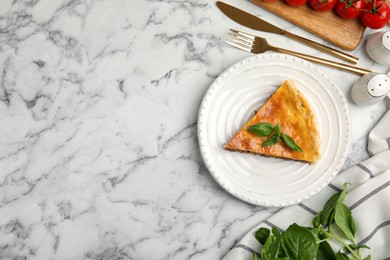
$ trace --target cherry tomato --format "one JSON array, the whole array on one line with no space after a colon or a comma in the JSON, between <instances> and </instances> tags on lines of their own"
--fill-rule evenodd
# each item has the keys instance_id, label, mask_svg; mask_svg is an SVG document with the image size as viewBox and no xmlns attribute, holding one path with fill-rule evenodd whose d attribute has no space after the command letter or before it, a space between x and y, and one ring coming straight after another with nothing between
<instances>
[{"instance_id":1,"label":"cherry tomato","mask_svg":"<svg viewBox=\"0 0 390 260\"><path fill-rule=\"evenodd\" d=\"M311 7L317 11L323 12L328 11L332 9L333 9L337 2L337 0L309 0Z\"/></svg>"},{"instance_id":2,"label":"cherry tomato","mask_svg":"<svg viewBox=\"0 0 390 260\"><path fill-rule=\"evenodd\" d=\"M364 25L372 29L379 29L385 26L388 22L390 18L390 9L389 7L384 0L370 0L373 2L367 2L364 7L364 9L360 17L361 20Z\"/></svg>"},{"instance_id":3,"label":"cherry tomato","mask_svg":"<svg viewBox=\"0 0 390 260\"><path fill-rule=\"evenodd\" d=\"M285 0L289 5L294 6L299 6L304 4L309 0Z\"/></svg>"},{"instance_id":4,"label":"cherry tomato","mask_svg":"<svg viewBox=\"0 0 390 260\"><path fill-rule=\"evenodd\" d=\"M361 14L362 10L366 3L365 0L338 0L338 1L335 7L335 11L337 12L339 16L345 19L357 19Z\"/></svg>"}]
</instances>

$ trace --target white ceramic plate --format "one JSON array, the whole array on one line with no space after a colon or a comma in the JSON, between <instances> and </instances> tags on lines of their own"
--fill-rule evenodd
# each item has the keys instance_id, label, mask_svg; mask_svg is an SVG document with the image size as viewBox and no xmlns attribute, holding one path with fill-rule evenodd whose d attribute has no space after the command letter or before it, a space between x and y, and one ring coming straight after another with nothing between
<instances>
[{"instance_id":1,"label":"white ceramic plate","mask_svg":"<svg viewBox=\"0 0 390 260\"><path fill-rule=\"evenodd\" d=\"M350 118L345 98L335 83L315 66L308 62L291 56L278 54L263 54L245 59L229 68L218 77L209 88L202 101L199 112L198 125L198 134L201 154L209 171L214 178L223 188L234 196L249 203L257 205L280 207L298 203L317 193L337 175L345 161L349 146L351 127ZM317 125L321 139L321 158L313 164L229 151L224 149L225 143L254 115L254 111L258 110L285 79L292 79L300 90L308 100L317 120Z\"/></svg>"}]
</instances>

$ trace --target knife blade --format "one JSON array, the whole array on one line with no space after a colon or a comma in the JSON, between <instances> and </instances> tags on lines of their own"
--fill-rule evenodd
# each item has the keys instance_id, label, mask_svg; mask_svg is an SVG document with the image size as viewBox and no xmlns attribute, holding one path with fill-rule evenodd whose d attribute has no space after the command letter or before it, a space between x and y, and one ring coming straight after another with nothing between
<instances>
[{"instance_id":1,"label":"knife blade","mask_svg":"<svg viewBox=\"0 0 390 260\"><path fill-rule=\"evenodd\" d=\"M220 1L217 1L216 5L225 15L234 21L246 27L256 30L278 34L283 35L307 45L317 49L325 52L339 58L352 63L357 64L359 58L330 47L311 40L289 32L266 21L258 17L244 11L235 7Z\"/></svg>"},{"instance_id":2,"label":"knife blade","mask_svg":"<svg viewBox=\"0 0 390 260\"><path fill-rule=\"evenodd\" d=\"M233 6L227 4L223 2L218 1L216 4L219 9L228 17L234 21L246 27L256 30L280 34L281 34L285 33L283 29L271 24L260 18L244 11Z\"/></svg>"}]
</instances>

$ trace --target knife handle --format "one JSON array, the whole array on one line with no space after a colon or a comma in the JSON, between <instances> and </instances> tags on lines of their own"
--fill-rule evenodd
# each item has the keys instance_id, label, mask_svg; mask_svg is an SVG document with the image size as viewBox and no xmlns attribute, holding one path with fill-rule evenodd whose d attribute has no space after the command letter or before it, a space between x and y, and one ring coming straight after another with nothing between
<instances>
[{"instance_id":1,"label":"knife handle","mask_svg":"<svg viewBox=\"0 0 390 260\"><path fill-rule=\"evenodd\" d=\"M301 53L281 48L271 46L271 49L278 52L287 54L291 55L310 61L320 64L325 65L336 68L346 71L355 73L362 76L372 72L372 71L362 68L357 67L350 65L337 62L317 57L308 55Z\"/></svg>"},{"instance_id":2,"label":"knife handle","mask_svg":"<svg viewBox=\"0 0 390 260\"><path fill-rule=\"evenodd\" d=\"M356 65L359 59L359 58L348 54L338 50L319 43L306 38L300 36L289 32L287 31L283 31L282 34L290 38L298 41L302 43L327 53L344 60L350 62Z\"/></svg>"}]
</instances>

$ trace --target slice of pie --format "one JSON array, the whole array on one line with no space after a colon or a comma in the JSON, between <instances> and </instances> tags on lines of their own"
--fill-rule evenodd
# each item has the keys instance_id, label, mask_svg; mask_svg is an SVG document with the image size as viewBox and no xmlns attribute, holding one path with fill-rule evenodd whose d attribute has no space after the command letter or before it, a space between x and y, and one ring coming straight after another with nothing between
<instances>
[{"instance_id":1,"label":"slice of pie","mask_svg":"<svg viewBox=\"0 0 390 260\"><path fill-rule=\"evenodd\" d=\"M278 157L314 163L320 156L319 150L320 144L319 134L316 125L316 120L314 115L307 100L297 88L292 80L286 80L278 89L256 113L233 137L225 146L227 150L254 153L274 157ZM281 132L290 136L293 140L301 149L301 151L296 151L291 149L281 140L272 145L264 146L263 143L271 137L269 136L260 136L247 130L250 126L262 123L269 123L276 126L280 124L281 128Z\"/></svg>"}]
</instances>

